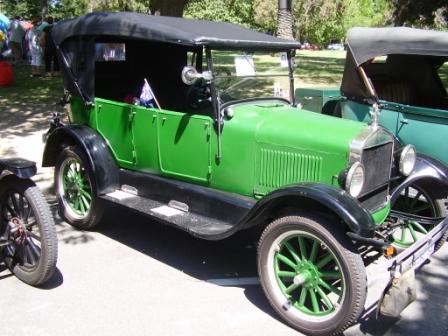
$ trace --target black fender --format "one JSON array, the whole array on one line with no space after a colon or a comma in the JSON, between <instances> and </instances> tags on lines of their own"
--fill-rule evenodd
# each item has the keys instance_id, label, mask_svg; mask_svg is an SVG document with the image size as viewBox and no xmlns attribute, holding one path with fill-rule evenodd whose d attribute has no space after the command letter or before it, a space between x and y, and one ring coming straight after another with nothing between
<instances>
[{"instance_id":1,"label":"black fender","mask_svg":"<svg viewBox=\"0 0 448 336\"><path fill-rule=\"evenodd\" d=\"M9 159L0 159L0 176L4 171L9 172L20 178L25 179L32 177L36 174L37 170L35 162L27 160L20 158L11 158Z\"/></svg>"},{"instance_id":2,"label":"black fender","mask_svg":"<svg viewBox=\"0 0 448 336\"><path fill-rule=\"evenodd\" d=\"M391 201L393 204L402 190L412 184L418 184L426 190L431 192L431 195L439 199L446 198L448 195L448 167L441 162L427 155L418 152L415 167L411 174L394 187L391 193Z\"/></svg>"},{"instance_id":3,"label":"black fender","mask_svg":"<svg viewBox=\"0 0 448 336\"><path fill-rule=\"evenodd\" d=\"M114 191L119 185L119 180L118 167L105 140L95 131L87 126L77 125L64 125L54 129L48 136L44 150L42 166L47 167L55 166L58 156L65 147L73 145L78 146L83 150L87 157L95 178L98 194L104 194Z\"/></svg>"},{"instance_id":4,"label":"black fender","mask_svg":"<svg viewBox=\"0 0 448 336\"><path fill-rule=\"evenodd\" d=\"M318 210L333 213L345 223L350 231L364 237L372 237L376 227L373 219L370 213L361 205L359 201L340 188L334 186L316 183L305 183L298 185L292 185L273 191L257 202L245 217L244 221L247 223L255 223L261 217L276 207L286 203L292 204L294 209L302 209L306 211ZM314 208L310 209L310 201Z\"/></svg>"}]
</instances>

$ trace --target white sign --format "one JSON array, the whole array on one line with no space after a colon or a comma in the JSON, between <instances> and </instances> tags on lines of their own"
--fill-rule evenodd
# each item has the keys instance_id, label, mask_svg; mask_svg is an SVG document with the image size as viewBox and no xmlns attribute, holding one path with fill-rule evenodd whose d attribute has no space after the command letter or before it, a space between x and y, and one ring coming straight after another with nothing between
<instances>
[{"instance_id":1,"label":"white sign","mask_svg":"<svg viewBox=\"0 0 448 336\"><path fill-rule=\"evenodd\" d=\"M284 52L280 54L280 66L284 68L287 68L289 66L288 61L287 54Z\"/></svg>"},{"instance_id":2,"label":"white sign","mask_svg":"<svg viewBox=\"0 0 448 336\"><path fill-rule=\"evenodd\" d=\"M242 56L235 56L234 60L235 60L236 75L239 76L254 76L255 74L255 68L253 58L251 55L244 55Z\"/></svg>"}]
</instances>

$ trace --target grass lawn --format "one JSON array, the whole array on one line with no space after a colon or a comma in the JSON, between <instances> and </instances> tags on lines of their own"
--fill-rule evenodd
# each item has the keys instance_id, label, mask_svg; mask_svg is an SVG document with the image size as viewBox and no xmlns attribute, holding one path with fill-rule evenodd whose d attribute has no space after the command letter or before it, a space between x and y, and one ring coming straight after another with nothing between
<instances>
[{"instance_id":1,"label":"grass lawn","mask_svg":"<svg viewBox=\"0 0 448 336\"><path fill-rule=\"evenodd\" d=\"M345 60L346 51L342 51L318 50L320 51L298 51L296 55L295 62L296 66L295 71L295 87L339 87L341 82Z\"/></svg>"},{"instance_id":2,"label":"grass lawn","mask_svg":"<svg viewBox=\"0 0 448 336\"><path fill-rule=\"evenodd\" d=\"M10 87L0 87L0 106L5 107L14 107L26 105L32 105L53 104L59 100L63 94L62 80L58 77L54 78L34 78L30 77L31 70L29 65L13 67L15 84Z\"/></svg>"}]
</instances>

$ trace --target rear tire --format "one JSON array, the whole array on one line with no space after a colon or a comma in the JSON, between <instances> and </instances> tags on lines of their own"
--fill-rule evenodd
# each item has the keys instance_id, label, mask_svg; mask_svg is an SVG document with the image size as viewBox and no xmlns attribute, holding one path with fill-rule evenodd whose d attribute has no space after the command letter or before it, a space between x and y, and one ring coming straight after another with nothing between
<instances>
[{"instance_id":1,"label":"rear tire","mask_svg":"<svg viewBox=\"0 0 448 336\"><path fill-rule=\"evenodd\" d=\"M266 227L261 237L258 248L258 269L261 283L266 296L271 305L282 318L292 327L306 334L319 335L338 334L356 322L363 312L367 291L366 271L361 257L354 251L352 242L341 232L334 228L325 219L308 216L289 216L277 219Z\"/></svg>"},{"instance_id":2,"label":"rear tire","mask_svg":"<svg viewBox=\"0 0 448 336\"><path fill-rule=\"evenodd\" d=\"M55 187L57 199L58 199L60 216L68 223L77 228L87 230L94 228L99 222L103 213L103 205L98 197L93 171L84 153L78 147L66 147L61 153L57 161L55 168Z\"/></svg>"},{"instance_id":3,"label":"rear tire","mask_svg":"<svg viewBox=\"0 0 448 336\"><path fill-rule=\"evenodd\" d=\"M11 243L3 249L3 255L7 266L21 281L34 286L40 285L48 281L56 269L57 255L57 239L54 221L47 203L41 192L31 180L20 179L13 175L0 179L0 190L1 218L0 225L1 235Z\"/></svg>"}]
</instances>

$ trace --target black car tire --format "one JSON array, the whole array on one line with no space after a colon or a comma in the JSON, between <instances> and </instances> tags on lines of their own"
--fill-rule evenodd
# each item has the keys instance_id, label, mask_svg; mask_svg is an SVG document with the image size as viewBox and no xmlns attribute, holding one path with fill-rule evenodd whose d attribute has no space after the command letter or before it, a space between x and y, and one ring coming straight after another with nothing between
<instances>
[{"instance_id":1,"label":"black car tire","mask_svg":"<svg viewBox=\"0 0 448 336\"><path fill-rule=\"evenodd\" d=\"M59 207L59 215L67 222L78 229L88 230L92 229L99 224L100 219L102 218L104 206L100 199L98 198L97 189L93 172L85 154L77 147L66 147L59 156L55 166L55 181L54 179L55 189ZM71 207L68 193L63 184L64 172L68 164L72 163L79 163L80 167L79 172L88 183L90 192L91 202L89 209L85 214L79 214Z\"/></svg>"},{"instance_id":2,"label":"black car tire","mask_svg":"<svg viewBox=\"0 0 448 336\"><path fill-rule=\"evenodd\" d=\"M367 285L366 272L361 256L355 252L352 242L337 228L332 227L330 223L321 218L307 215L291 216L279 218L268 225L261 236L258 248L258 270L263 290L268 300L277 313L292 327L306 334L319 335L337 335L356 322L363 311L367 292ZM276 267L271 262L277 258L276 253L280 254L280 239L288 239L290 233L292 238L296 232L321 242L321 248L330 251L340 268L334 268L342 271L343 290L339 298L340 302L334 305L334 312L325 318L315 318L302 313L290 299L285 296L278 282L271 275L279 270L278 263ZM316 256L312 257L313 253L311 251L309 261L315 260ZM304 283L301 288L302 292L308 284ZM316 259L317 264L323 259ZM319 258L323 258L319 251Z\"/></svg>"},{"instance_id":3,"label":"black car tire","mask_svg":"<svg viewBox=\"0 0 448 336\"><path fill-rule=\"evenodd\" d=\"M20 280L28 284L35 286L41 285L51 278L55 270L57 261L58 249L55 224L47 202L41 192L31 180L25 179L21 179L13 175L10 175L0 180L0 200L2 214L1 229L2 236L6 233L10 241L10 245L4 248L2 252L7 266ZM15 217L21 220L26 226L23 243L16 243L17 235L5 231L9 215L12 211L16 212ZM18 197L15 205L10 204L11 197ZM31 215L34 215L35 222L27 223ZM33 230L36 225L38 230ZM32 259L33 263L28 263ZM15 209L18 207L23 210Z\"/></svg>"}]
</instances>

